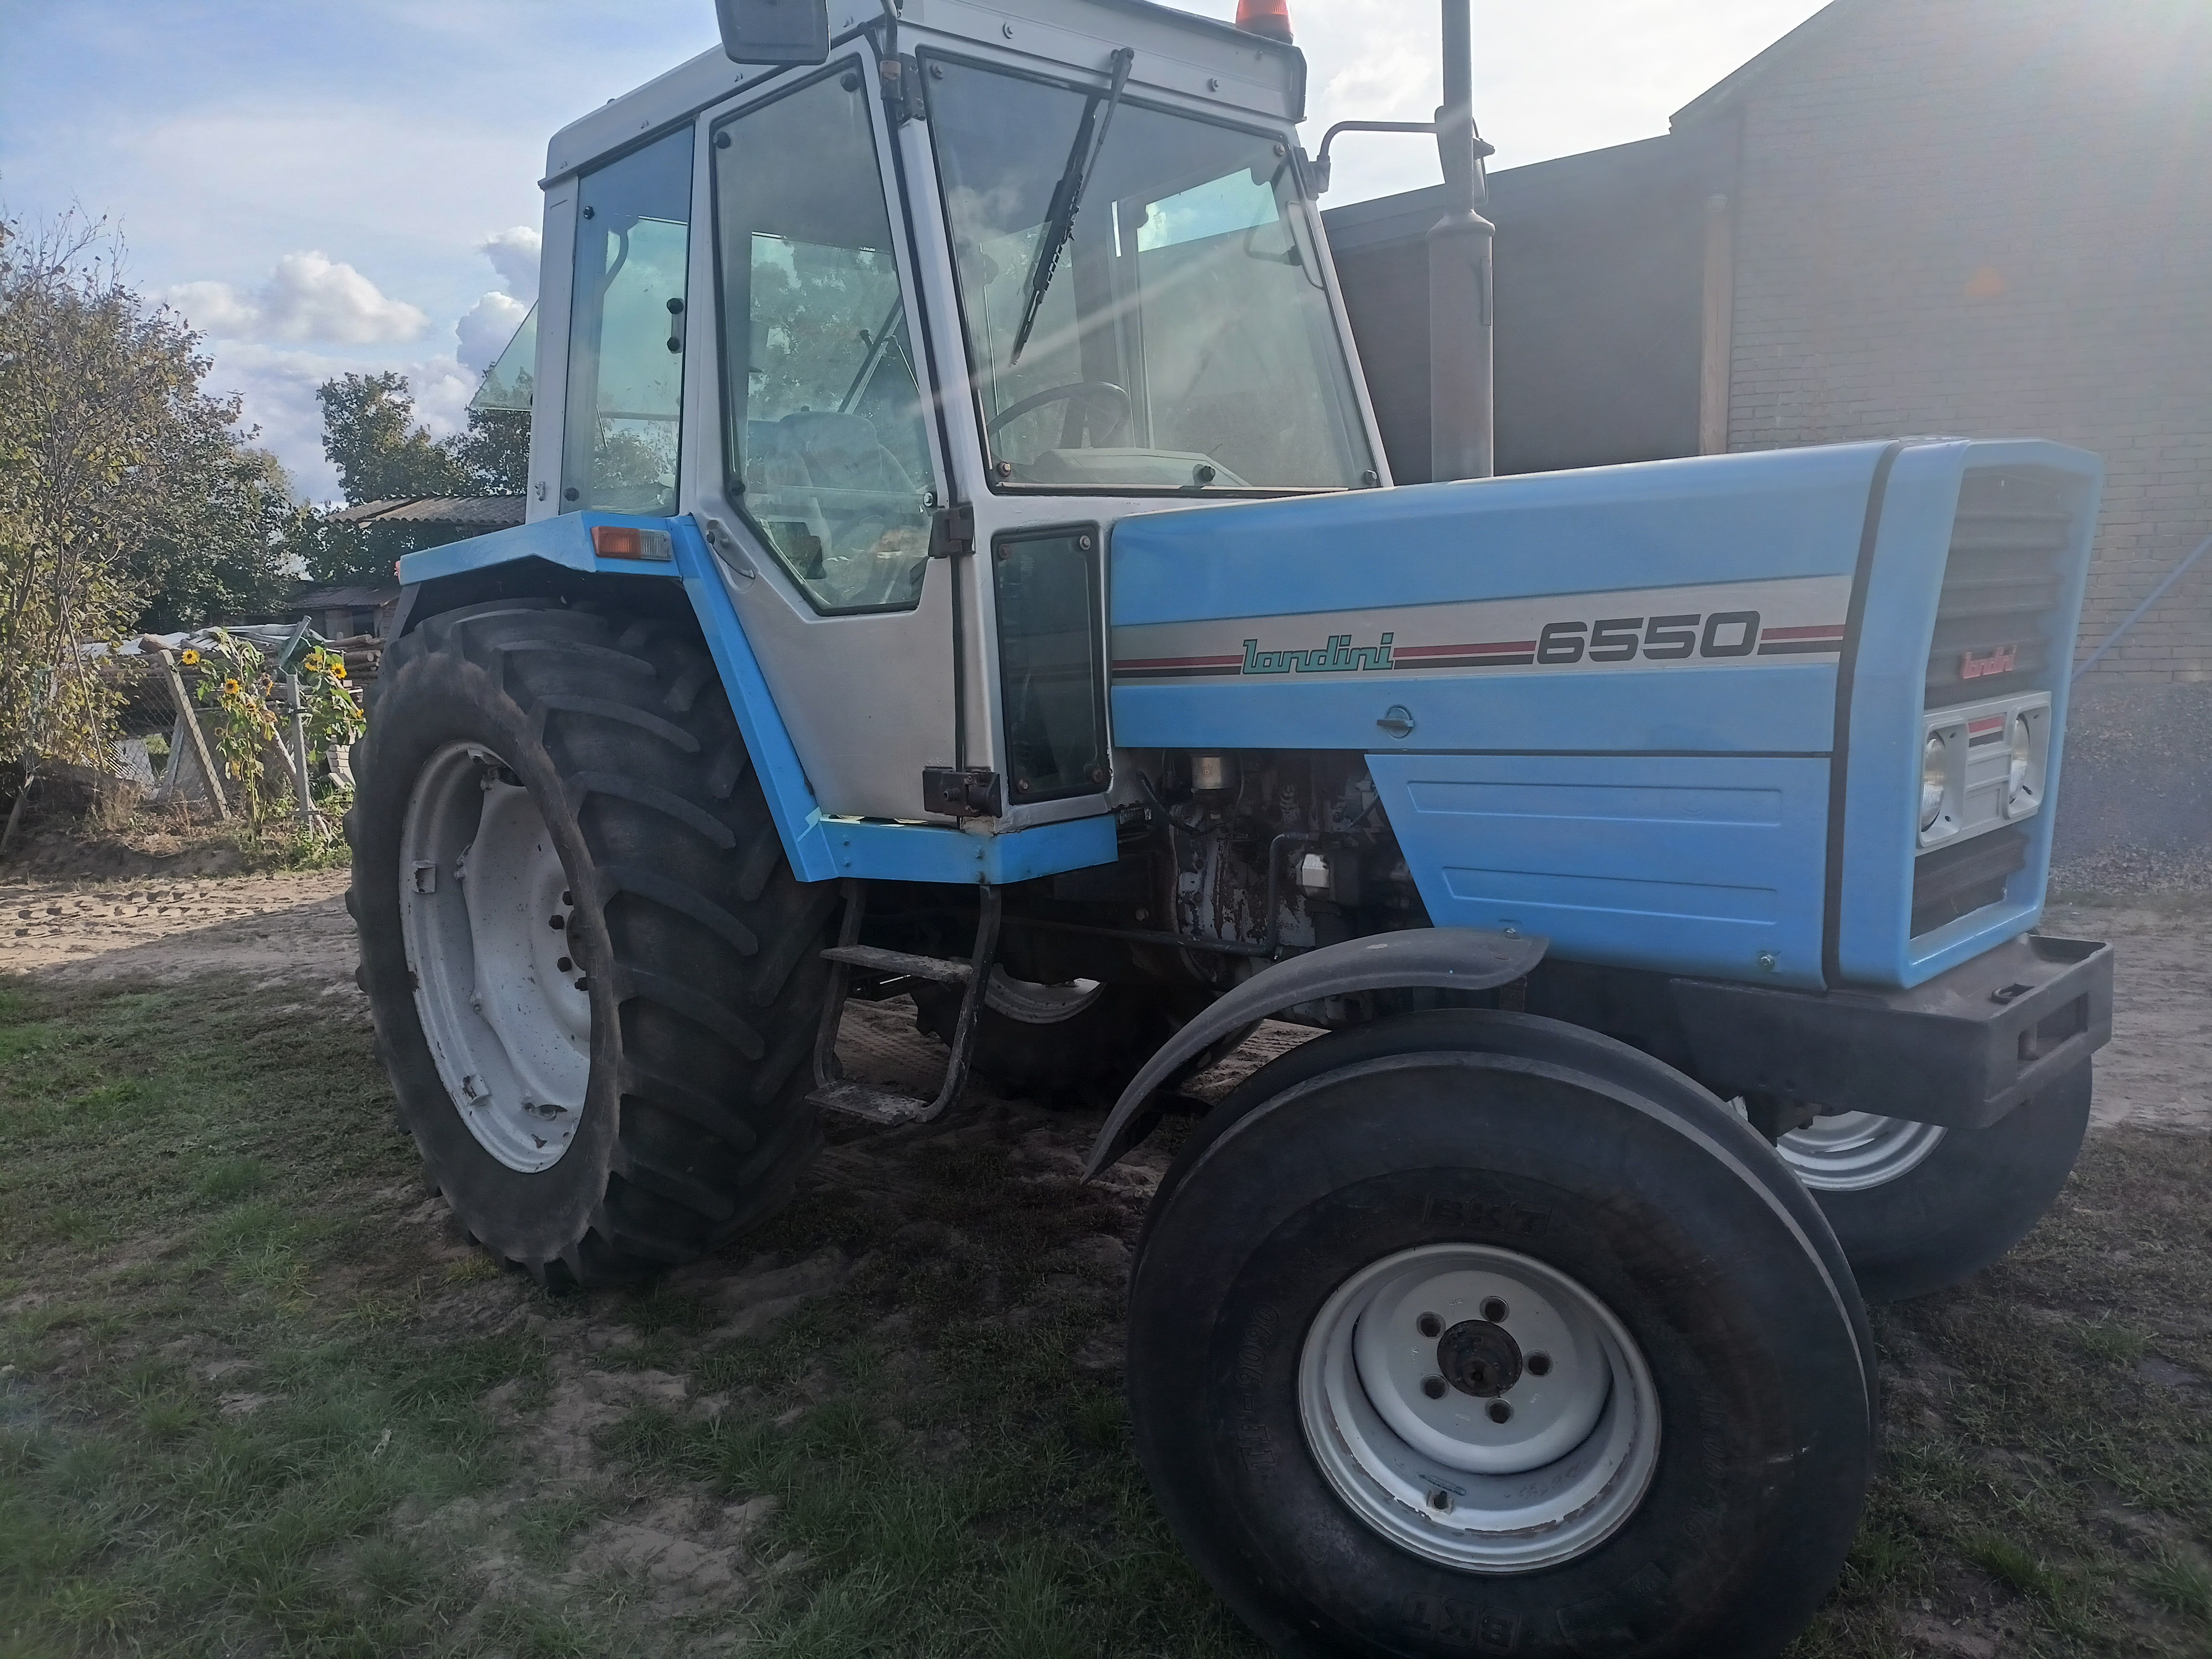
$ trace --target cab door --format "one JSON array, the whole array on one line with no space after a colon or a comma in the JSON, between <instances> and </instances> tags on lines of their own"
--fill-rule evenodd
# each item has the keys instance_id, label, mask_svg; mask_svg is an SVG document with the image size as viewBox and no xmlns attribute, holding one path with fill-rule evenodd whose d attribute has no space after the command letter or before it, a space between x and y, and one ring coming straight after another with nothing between
<instances>
[{"instance_id":1,"label":"cab door","mask_svg":"<svg viewBox=\"0 0 2212 1659\"><path fill-rule=\"evenodd\" d=\"M817 70L784 74L701 118L695 203L684 501L724 552L725 581L823 809L830 814L921 820L923 769L956 763L951 562L929 557L931 517L943 496L943 472L909 251L887 182L894 174L873 60L863 42Z\"/></svg>"}]
</instances>

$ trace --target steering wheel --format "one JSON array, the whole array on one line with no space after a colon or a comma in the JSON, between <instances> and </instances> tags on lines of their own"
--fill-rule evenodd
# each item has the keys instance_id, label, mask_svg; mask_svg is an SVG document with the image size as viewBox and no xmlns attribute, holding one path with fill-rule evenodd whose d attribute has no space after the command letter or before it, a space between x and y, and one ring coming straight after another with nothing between
<instances>
[{"instance_id":1,"label":"steering wheel","mask_svg":"<svg viewBox=\"0 0 2212 1659\"><path fill-rule=\"evenodd\" d=\"M1003 428L1023 415L1050 404L1077 399L1110 405L1114 410L1112 421L1092 436L1099 442L1119 433L1127 422L1133 408L1130 396L1121 386L1104 380L1085 380L1048 388L1024 398L993 416L986 423L986 436L994 436Z\"/></svg>"}]
</instances>

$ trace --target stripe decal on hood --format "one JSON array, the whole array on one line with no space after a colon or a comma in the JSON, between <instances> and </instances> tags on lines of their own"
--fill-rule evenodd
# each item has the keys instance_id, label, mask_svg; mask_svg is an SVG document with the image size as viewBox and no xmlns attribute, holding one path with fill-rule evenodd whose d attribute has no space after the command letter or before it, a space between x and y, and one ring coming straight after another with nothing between
<instances>
[{"instance_id":1,"label":"stripe decal on hood","mask_svg":"<svg viewBox=\"0 0 2212 1659\"><path fill-rule=\"evenodd\" d=\"M1844 646L1851 578L1839 575L1565 594L1328 612L1276 614L1116 627L1113 631L1113 677L1117 684L1300 675L1452 675L1495 669L1590 672L1674 663L1708 667L1741 666L1776 656L1836 657Z\"/></svg>"}]
</instances>

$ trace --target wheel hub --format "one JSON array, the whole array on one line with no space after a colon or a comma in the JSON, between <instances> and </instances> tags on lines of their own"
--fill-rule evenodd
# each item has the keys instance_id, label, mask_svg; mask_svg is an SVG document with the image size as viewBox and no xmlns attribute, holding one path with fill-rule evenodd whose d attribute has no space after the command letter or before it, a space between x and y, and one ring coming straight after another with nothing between
<instances>
[{"instance_id":1,"label":"wheel hub","mask_svg":"<svg viewBox=\"0 0 2212 1659\"><path fill-rule=\"evenodd\" d=\"M1625 1327L1586 1286L1545 1262L1495 1247L1442 1243L1398 1253L1354 1273L1326 1303L1309 1331L1298 1372L1302 1420L1316 1462L1355 1516L1403 1548L1450 1566L1477 1572L1519 1572L1557 1564L1593 1549L1635 1512L1656 1470L1660 1430L1657 1399L1648 1367Z\"/></svg>"},{"instance_id":2,"label":"wheel hub","mask_svg":"<svg viewBox=\"0 0 2212 1659\"><path fill-rule=\"evenodd\" d=\"M1437 1370L1449 1386L1473 1397L1492 1400L1508 1392L1523 1374L1524 1358L1518 1344L1504 1327L1486 1320L1469 1320L1452 1326L1437 1343Z\"/></svg>"},{"instance_id":3,"label":"wheel hub","mask_svg":"<svg viewBox=\"0 0 2212 1659\"><path fill-rule=\"evenodd\" d=\"M550 1168L566 1152L580 1122L589 1080L591 1018L588 978L572 938L573 891L542 814L515 775L496 754L479 744L455 743L434 754L417 776L402 830L400 880L402 927L422 1030L454 1107L481 1146L507 1167L527 1173Z\"/></svg>"}]
</instances>

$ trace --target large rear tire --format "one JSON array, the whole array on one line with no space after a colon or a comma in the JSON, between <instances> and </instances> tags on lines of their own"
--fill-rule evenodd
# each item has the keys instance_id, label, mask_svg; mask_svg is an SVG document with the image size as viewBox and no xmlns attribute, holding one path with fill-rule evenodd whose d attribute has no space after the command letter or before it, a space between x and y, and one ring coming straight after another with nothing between
<instances>
[{"instance_id":1,"label":"large rear tire","mask_svg":"<svg viewBox=\"0 0 2212 1659\"><path fill-rule=\"evenodd\" d=\"M432 617L386 653L348 832L353 850L352 908L380 1052L431 1180L483 1247L550 1282L623 1283L697 1256L781 1203L821 1141L807 1066L828 975L821 958L839 899L834 884L803 884L793 876L713 665L689 621L594 615L548 600L510 599Z\"/></svg>"},{"instance_id":2,"label":"large rear tire","mask_svg":"<svg viewBox=\"0 0 2212 1659\"><path fill-rule=\"evenodd\" d=\"M1897 1302L1957 1285L1990 1264L2026 1236L2054 1201L2073 1169L2085 1137L2092 1100L2092 1064L2085 1061L2078 1069L1986 1128L1956 1129L1855 1113L1820 1117L1805 1129L1782 1135L1777 1151L1820 1204L1869 1300Z\"/></svg>"},{"instance_id":3,"label":"large rear tire","mask_svg":"<svg viewBox=\"0 0 2212 1659\"><path fill-rule=\"evenodd\" d=\"M1279 1653L1306 1656L1512 1654L1542 1659L1774 1655L1802 1628L1842 1568L1869 1478L1876 1412L1871 1340L1848 1270L1819 1212L1764 1142L1704 1090L1633 1050L1573 1029L1509 1013L1445 1012L1392 1019L1304 1044L1250 1078L1201 1125L1161 1186L1133 1266L1128 1381L1138 1450L1171 1525L1224 1600Z\"/></svg>"}]
</instances>

